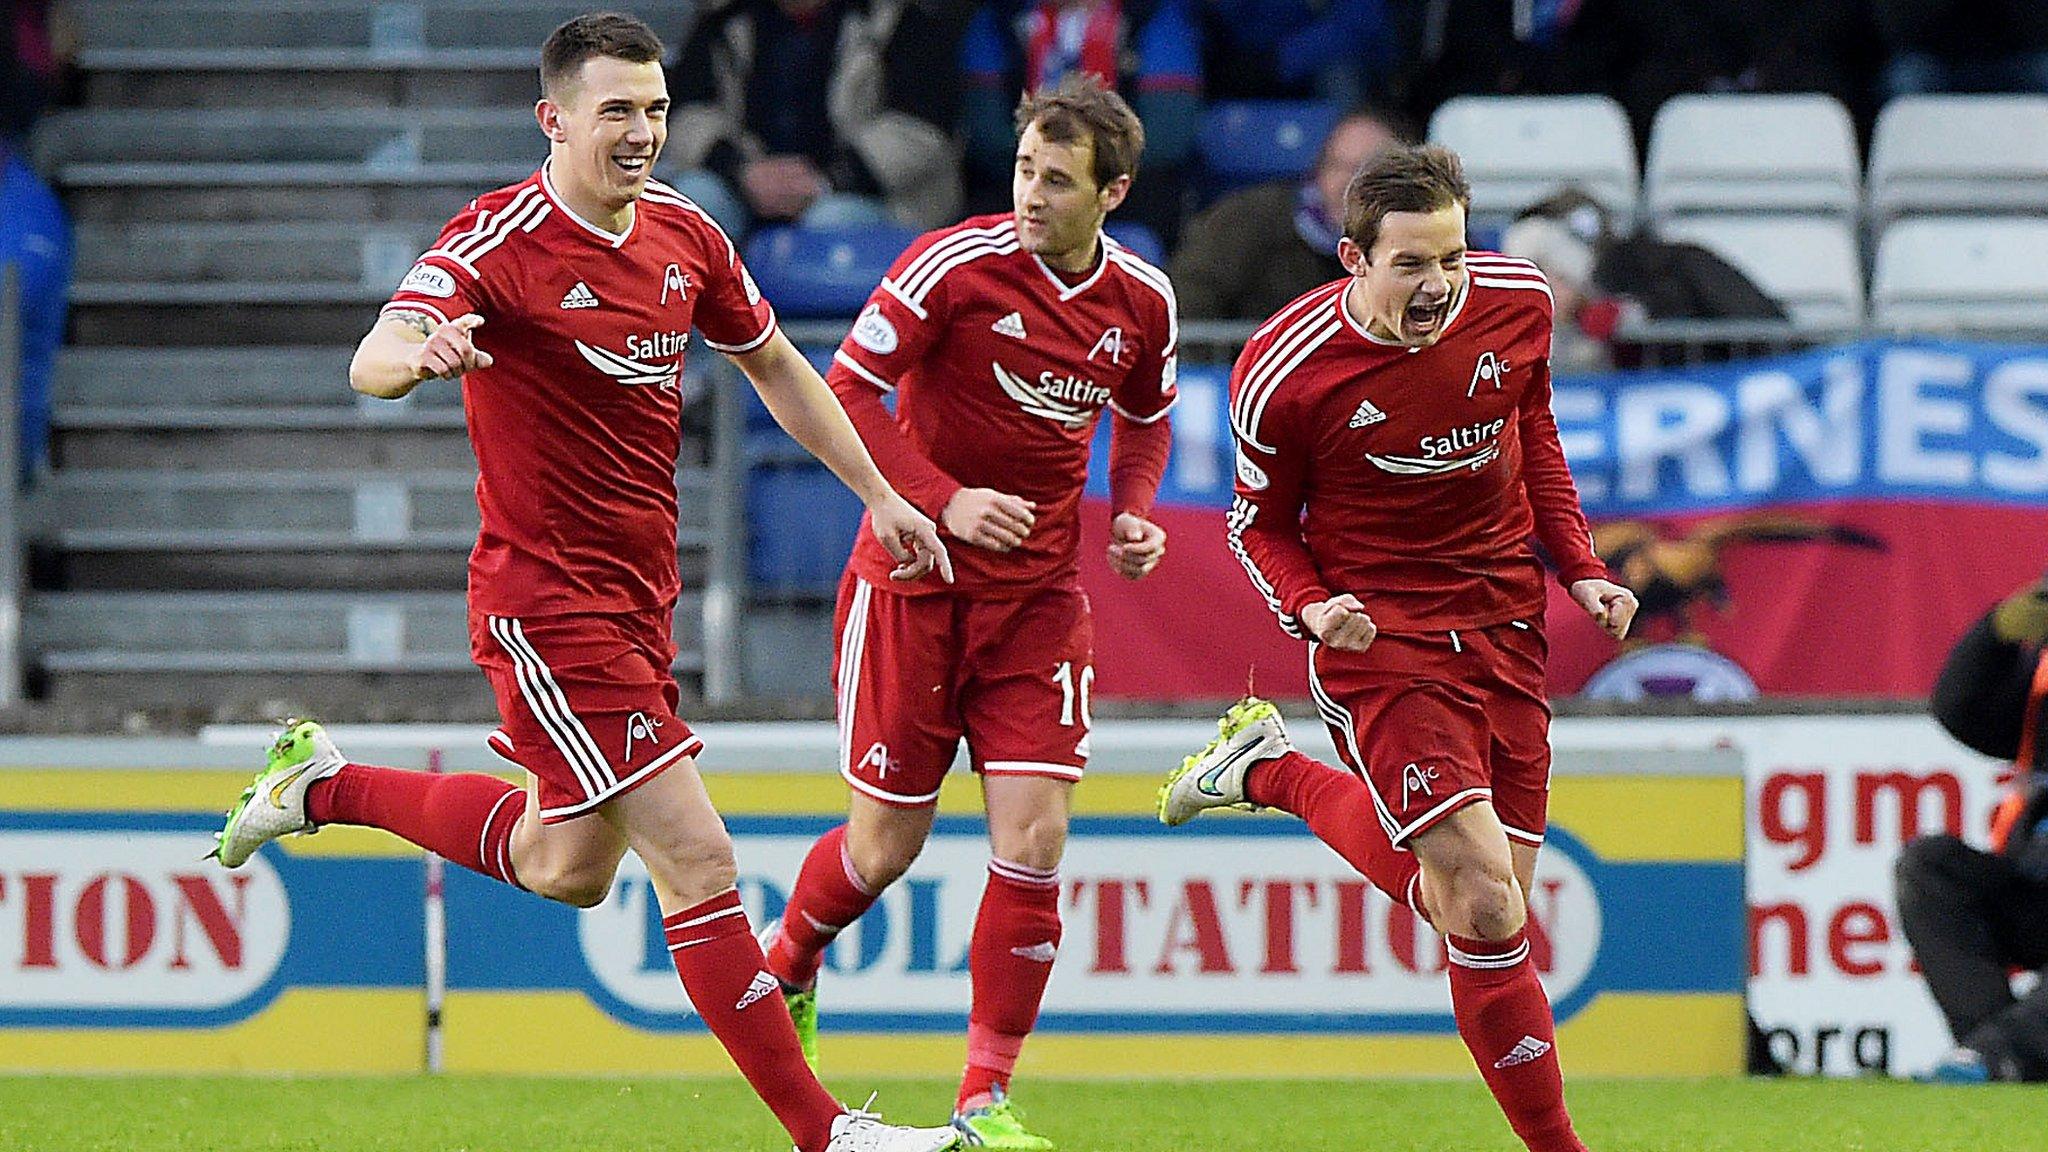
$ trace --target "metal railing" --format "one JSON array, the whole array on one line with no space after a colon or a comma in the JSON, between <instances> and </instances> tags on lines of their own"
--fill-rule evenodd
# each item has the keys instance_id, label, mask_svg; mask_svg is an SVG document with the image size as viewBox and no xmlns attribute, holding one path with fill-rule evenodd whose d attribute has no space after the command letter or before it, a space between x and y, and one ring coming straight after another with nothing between
<instances>
[{"instance_id":1,"label":"metal railing","mask_svg":"<svg viewBox=\"0 0 2048 1152\"><path fill-rule=\"evenodd\" d=\"M1631 367L1677 367L1733 359L1759 358L1870 338L1935 337L2003 342L2048 342L2048 322L2035 326L1971 327L1967 328L1900 325L1812 325L1780 320L1663 320L1631 324L1617 332L1613 342L1621 359ZM1179 325L1180 347L1185 362L1232 362L1259 323L1239 320L1186 320ZM801 347L836 346L848 330L850 320L801 320L784 324L791 339Z\"/></svg>"},{"instance_id":2,"label":"metal railing","mask_svg":"<svg viewBox=\"0 0 2048 1152\"><path fill-rule=\"evenodd\" d=\"M15 705L21 701L23 682L21 645L23 567L19 490L22 471L20 455L22 344L19 268L12 262L0 265L0 708Z\"/></svg>"}]
</instances>

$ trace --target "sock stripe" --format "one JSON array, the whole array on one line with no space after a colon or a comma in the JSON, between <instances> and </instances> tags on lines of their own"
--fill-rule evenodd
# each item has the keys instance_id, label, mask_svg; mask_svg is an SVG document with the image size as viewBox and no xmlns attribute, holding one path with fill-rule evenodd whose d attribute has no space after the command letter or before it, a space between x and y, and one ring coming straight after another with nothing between
<instances>
[{"instance_id":1,"label":"sock stripe","mask_svg":"<svg viewBox=\"0 0 2048 1152\"><path fill-rule=\"evenodd\" d=\"M861 894L871 897L877 895L861 877L854 863L850 850L842 837L840 848L840 859L846 880Z\"/></svg>"},{"instance_id":2,"label":"sock stripe","mask_svg":"<svg viewBox=\"0 0 2048 1152\"><path fill-rule=\"evenodd\" d=\"M1035 869L992 857L987 868L991 874L1020 884L1037 887L1058 887L1058 870L1045 870Z\"/></svg>"},{"instance_id":3,"label":"sock stripe","mask_svg":"<svg viewBox=\"0 0 2048 1152\"><path fill-rule=\"evenodd\" d=\"M490 862L495 856L497 867L497 879L509 883L514 883L509 858L510 828L502 838L495 853L490 850L490 842L499 814L506 802L517 796L524 796L523 789L510 789L494 804L484 822L479 834L478 858L480 862Z\"/></svg>"},{"instance_id":4,"label":"sock stripe","mask_svg":"<svg viewBox=\"0 0 2048 1152\"><path fill-rule=\"evenodd\" d=\"M1447 954L1451 962L1465 968L1490 970L1511 968L1521 963L1529 956L1530 944L1525 940L1517 947L1507 952L1483 955L1467 952L1446 940Z\"/></svg>"},{"instance_id":5,"label":"sock stripe","mask_svg":"<svg viewBox=\"0 0 2048 1152\"><path fill-rule=\"evenodd\" d=\"M673 917L664 921L664 930L671 932L676 932L695 927L723 918L744 914L744 908L735 904L734 906L686 920L675 920ZM687 915L692 909L678 915Z\"/></svg>"}]
</instances>

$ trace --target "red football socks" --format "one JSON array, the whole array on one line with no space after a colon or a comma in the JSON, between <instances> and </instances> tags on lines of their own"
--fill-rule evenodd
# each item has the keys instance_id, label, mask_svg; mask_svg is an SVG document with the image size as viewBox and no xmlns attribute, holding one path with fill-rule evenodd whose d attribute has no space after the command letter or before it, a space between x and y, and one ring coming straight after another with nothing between
<instances>
[{"instance_id":1,"label":"red football socks","mask_svg":"<svg viewBox=\"0 0 2048 1152\"><path fill-rule=\"evenodd\" d=\"M1254 803L1286 811L1305 820L1312 832L1393 900L1406 903L1427 921L1419 882L1420 868L1414 854L1394 848L1378 819L1369 785L1352 773L1325 764L1294 750L1260 763L1250 770L1246 779L1246 794Z\"/></svg>"},{"instance_id":2,"label":"red football socks","mask_svg":"<svg viewBox=\"0 0 2048 1152\"><path fill-rule=\"evenodd\" d=\"M768 971L736 890L728 892L663 918L663 928L672 959L690 1001L752 1087L785 1127L801 1152L820 1152L830 1140L831 1124L845 1109L822 1087L805 1062L796 1033L776 980Z\"/></svg>"},{"instance_id":3,"label":"red football socks","mask_svg":"<svg viewBox=\"0 0 2048 1152\"><path fill-rule=\"evenodd\" d=\"M1034 869L993 858L970 946L969 963L972 985L967 1062L955 1109L959 1112L986 1102L997 1084L1007 1088L1024 1041L1035 1025L1062 935L1058 906L1059 884L1057 872Z\"/></svg>"},{"instance_id":4,"label":"red football socks","mask_svg":"<svg viewBox=\"0 0 2048 1152\"><path fill-rule=\"evenodd\" d=\"M484 876L518 886L510 849L511 832L525 809L524 790L496 777L479 773L447 775L350 763L334 776L310 785L306 800L308 817L316 824L350 824L380 828Z\"/></svg>"},{"instance_id":5,"label":"red football socks","mask_svg":"<svg viewBox=\"0 0 2048 1152\"><path fill-rule=\"evenodd\" d=\"M1458 1029L1487 1085L1517 1135L1532 1152L1587 1152L1584 1144L1576 1137L1565 1103L1555 1043L1553 1011L1530 958L1524 931L1505 941L1484 941L1448 936L1451 995Z\"/></svg>"},{"instance_id":6,"label":"red football socks","mask_svg":"<svg viewBox=\"0 0 2048 1152\"><path fill-rule=\"evenodd\" d=\"M846 825L839 825L816 841L801 867L787 905L779 932L768 953L768 969L787 986L807 988L815 979L825 949L837 934L860 917L873 903L879 894L868 891L855 870L845 847Z\"/></svg>"}]
</instances>

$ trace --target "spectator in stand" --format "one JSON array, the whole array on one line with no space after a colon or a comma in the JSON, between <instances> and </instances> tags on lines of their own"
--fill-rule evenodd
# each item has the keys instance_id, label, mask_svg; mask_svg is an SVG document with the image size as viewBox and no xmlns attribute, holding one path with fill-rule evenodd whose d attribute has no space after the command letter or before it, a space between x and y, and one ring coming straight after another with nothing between
<instances>
[{"instance_id":1,"label":"spectator in stand","mask_svg":"<svg viewBox=\"0 0 2048 1152\"><path fill-rule=\"evenodd\" d=\"M5 139L0 137L0 271L11 264L16 272L21 345L19 388L21 479L26 484L47 466L52 381L57 353L64 336L71 261L71 242L66 217L59 200Z\"/></svg>"},{"instance_id":2,"label":"spectator in stand","mask_svg":"<svg viewBox=\"0 0 2048 1152\"><path fill-rule=\"evenodd\" d=\"M1712 5L1689 0L1577 0L1576 11L1559 28L1556 51L1543 62L1542 89L1555 92L1594 92L1614 96L1628 112L1640 147L1645 149L1656 110L1670 97L1687 92L1823 92L1837 97L1863 120L1868 115L1868 76L1875 65L1876 47L1867 0L1717 0Z\"/></svg>"},{"instance_id":3,"label":"spectator in stand","mask_svg":"<svg viewBox=\"0 0 2048 1152\"><path fill-rule=\"evenodd\" d=\"M1244 189L1223 198L1188 222L1170 268L1183 319L1264 320L1303 292L1348 275L1335 253L1342 230L1345 192L1353 176L1386 146L1408 140L1410 134L1387 113L1360 111L1340 119L1323 142L1316 166L1298 182L1279 181Z\"/></svg>"},{"instance_id":4,"label":"spectator in stand","mask_svg":"<svg viewBox=\"0 0 2048 1152\"><path fill-rule=\"evenodd\" d=\"M952 131L959 114L959 91L952 68L969 12L965 0L710 0L697 19L670 74L669 154L683 168L674 183L735 234L762 222L857 223L892 218L911 227L931 228L958 218L961 201L959 157Z\"/></svg>"},{"instance_id":5,"label":"spectator in stand","mask_svg":"<svg viewBox=\"0 0 2048 1152\"><path fill-rule=\"evenodd\" d=\"M1618 234L1606 209L1582 191L1569 187L1531 206L1503 233L1502 253L1530 260L1545 272L1555 300L1552 365L1557 374L1600 371L1617 366L1612 342L1628 323L1643 320L1726 319L1784 320L1786 312L1740 271L1712 251L1690 243L1670 243L1644 233ZM1707 359L1727 359L1725 350L1703 349Z\"/></svg>"},{"instance_id":6,"label":"spectator in stand","mask_svg":"<svg viewBox=\"0 0 2048 1152\"><path fill-rule=\"evenodd\" d=\"M989 0L974 15L961 50L969 210L978 213L1009 209L1016 136L1011 114L1022 92L1051 88L1072 71L1091 73L1124 97L1139 115L1145 130L1145 179L1136 183L1119 212L1120 219L1145 224L1169 244L1178 233L1190 161L1202 111L1204 85L1200 21L1193 0Z\"/></svg>"},{"instance_id":7,"label":"spectator in stand","mask_svg":"<svg viewBox=\"0 0 2048 1152\"><path fill-rule=\"evenodd\" d=\"M1208 99L1321 99L1341 107L1353 107L1384 94L1398 56L1398 39L1388 0L1206 0L1203 10Z\"/></svg>"},{"instance_id":8,"label":"spectator in stand","mask_svg":"<svg viewBox=\"0 0 2048 1152\"><path fill-rule=\"evenodd\" d=\"M1405 67L1399 85L1404 95L1403 110L1423 123L1439 104L1453 96L1525 94L1539 92L1555 44L1572 23L1581 0L1408 0L1400 12L1400 39L1404 47Z\"/></svg>"},{"instance_id":9,"label":"spectator in stand","mask_svg":"<svg viewBox=\"0 0 2048 1152\"><path fill-rule=\"evenodd\" d=\"M2048 2L2033 0L1874 0L1878 27L1891 54L1884 69L1882 85L1886 96L1939 92L1990 92L2013 91L2048 93Z\"/></svg>"},{"instance_id":10,"label":"spectator in stand","mask_svg":"<svg viewBox=\"0 0 2048 1152\"><path fill-rule=\"evenodd\" d=\"M1960 1084L2048 1080L2048 978L2022 998L2013 996L2010 971L2048 967L2048 576L1996 605L1954 646L1935 686L1931 707L1934 716L1959 742L1982 754L2014 762L2013 788L1994 815L1989 852L1945 834L1919 837L1904 848L1895 867L1897 903L1902 927L1928 985L1949 1026L1956 1045L1923 1079Z\"/></svg>"}]
</instances>

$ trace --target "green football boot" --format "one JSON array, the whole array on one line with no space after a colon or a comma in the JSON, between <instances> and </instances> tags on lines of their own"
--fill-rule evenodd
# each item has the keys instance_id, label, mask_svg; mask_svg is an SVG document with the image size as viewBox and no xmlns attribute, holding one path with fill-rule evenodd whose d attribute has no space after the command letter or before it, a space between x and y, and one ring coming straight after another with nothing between
<instances>
[{"instance_id":1,"label":"green football boot","mask_svg":"<svg viewBox=\"0 0 2048 1152\"><path fill-rule=\"evenodd\" d=\"M289 719L268 751L266 767L241 794L235 805L227 811L225 825L217 837L213 856L229 869L241 866L265 843L287 834L317 831L307 814L306 795L311 784L334 775L347 763L319 723Z\"/></svg>"},{"instance_id":2,"label":"green football boot","mask_svg":"<svg viewBox=\"0 0 2048 1152\"><path fill-rule=\"evenodd\" d=\"M1028 1131L1022 1110L1016 1106L1001 1086L992 1088L992 1099L988 1104L954 1115L952 1125L963 1135L962 1147L995 1149L1004 1152L1055 1152L1056 1145L1052 1140Z\"/></svg>"}]
</instances>

